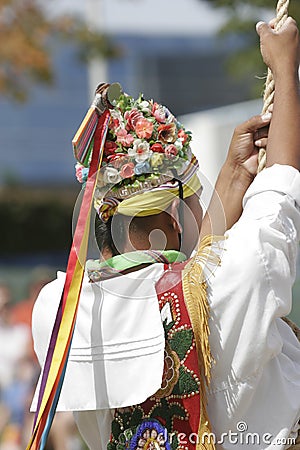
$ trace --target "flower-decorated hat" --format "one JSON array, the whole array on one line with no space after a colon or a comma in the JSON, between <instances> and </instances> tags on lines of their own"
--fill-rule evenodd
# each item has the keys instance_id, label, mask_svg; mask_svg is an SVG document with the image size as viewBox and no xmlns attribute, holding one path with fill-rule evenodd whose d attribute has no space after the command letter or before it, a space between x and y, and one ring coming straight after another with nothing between
<instances>
[{"instance_id":1,"label":"flower-decorated hat","mask_svg":"<svg viewBox=\"0 0 300 450\"><path fill-rule=\"evenodd\" d=\"M170 192L174 195L175 190L179 191L179 185L183 185L183 197L191 195L199 189L200 183L195 173L198 167L198 163L190 148L191 135L167 108L151 100L145 100L142 94L136 99L118 90L115 85L102 85L102 92L100 96L101 105L109 109L110 117L103 147L101 168L98 174L94 205L102 220L106 221L117 211L122 214L129 215L148 215L155 214L165 209L171 202ZM91 138L89 134L93 128L94 123L90 116L85 125L89 139L85 135L85 148L84 156L76 165L76 177L82 184L87 180L91 150ZM104 100L109 94L110 90L114 89L116 98L110 102ZM78 143L74 137L73 143L75 155L79 154L76 147ZM146 194L142 198L139 194Z\"/></svg>"}]
</instances>

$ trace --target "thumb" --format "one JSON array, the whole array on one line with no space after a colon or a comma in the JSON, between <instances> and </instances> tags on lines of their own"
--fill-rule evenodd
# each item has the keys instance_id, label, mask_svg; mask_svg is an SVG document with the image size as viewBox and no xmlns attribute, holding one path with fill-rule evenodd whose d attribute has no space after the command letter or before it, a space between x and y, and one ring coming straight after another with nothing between
<instances>
[{"instance_id":1,"label":"thumb","mask_svg":"<svg viewBox=\"0 0 300 450\"><path fill-rule=\"evenodd\" d=\"M271 27L266 23L262 21L261 21L256 24L256 29L257 33L260 37L265 34L271 31Z\"/></svg>"}]
</instances>

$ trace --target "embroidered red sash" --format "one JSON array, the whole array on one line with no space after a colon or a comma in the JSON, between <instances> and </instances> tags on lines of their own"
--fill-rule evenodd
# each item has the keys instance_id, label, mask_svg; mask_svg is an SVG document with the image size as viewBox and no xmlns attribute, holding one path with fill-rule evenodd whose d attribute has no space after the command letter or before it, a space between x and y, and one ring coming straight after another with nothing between
<instances>
[{"instance_id":1,"label":"embroidered red sash","mask_svg":"<svg viewBox=\"0 0 300 450\"><path fill-rule=\"evenodd\" d=\"M164 274L158 282L156 288L166 340L163 378L161 388L150 398L143 403L129 408L116 409L112 425L111 440L108 445L108 450L155 450L175 450L179 448L194 450L199 439L198 435L200 419L200 376L195 339L188 311L184 297L182 280L183 270L187 263L177 263L170 265L166 265Z\"/></svg>"}]
</instances>

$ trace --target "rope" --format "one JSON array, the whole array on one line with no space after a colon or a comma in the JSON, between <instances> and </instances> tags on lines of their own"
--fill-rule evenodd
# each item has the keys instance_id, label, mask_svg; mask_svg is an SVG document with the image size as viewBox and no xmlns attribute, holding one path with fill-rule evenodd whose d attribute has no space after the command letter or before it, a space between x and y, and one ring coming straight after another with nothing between
<instances>
[{"instance_id":1,"label":"rope","mask_svg":"<svg viewBox=\"0 0 300 450\"><path fill-rule=\"evenodd\" d=\"M264 103L262 111L262 114L266 113L269 107L273 104L274 98L275 89L275 85L272 73L269 68L263 97ZM276 13L275 26L274 25L275 32L279 30L288 18L288 14L289 0L279 0L277 6ZM258 159L258 168L257 173L261 172L265 167L266 163L266 150L262 148L259 152ZM288 324L295 334L300 342L300 330L298 326L285 317L282 319ZM294 448L292 445L291 449L300 450L300 445L296 445ZM300 442L300 433L298 438Z\"/></svg>"},{"instance_id":2,"label":"rope","mask_svg":"<svg viewBox=\"0 0 300 450\"><path fill-rule=\"evenodd\" d=\"M263 98L264 103L262 111L262 114L266 113L269 107L273 104L274 98L275 89L275 85L272 73L269 68L268 71ZM287 19L288 18L288 14L289 0L278 0L276 11L276 16L275 21L274 30L277 31L281 28ZM258 173L264 169L266 164L266 151L263 147L259 152L258 159Z\"/></svg>"}]
</instances>

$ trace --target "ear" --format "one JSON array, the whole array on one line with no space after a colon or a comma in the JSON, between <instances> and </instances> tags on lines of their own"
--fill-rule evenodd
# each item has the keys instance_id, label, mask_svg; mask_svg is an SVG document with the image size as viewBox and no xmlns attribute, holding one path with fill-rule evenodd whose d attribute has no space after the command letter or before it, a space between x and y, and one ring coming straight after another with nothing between
<instances>
[{"instance_id":1,"label":"ear","mask_svg":"<svg viewBox=\"0 0 300 450\"><path fill-rule=\"evenodd\" d=\"M177 233L181 234L182 232L182 227L180 223L179 222L179 209L180 199L175 197L170 206L170 212L171 222L174 229Z\"/></svg>"}]
</instances>

